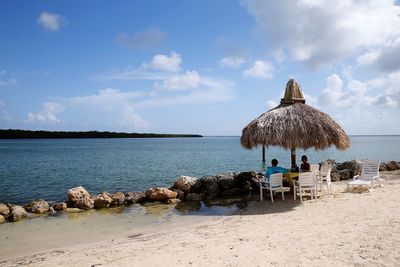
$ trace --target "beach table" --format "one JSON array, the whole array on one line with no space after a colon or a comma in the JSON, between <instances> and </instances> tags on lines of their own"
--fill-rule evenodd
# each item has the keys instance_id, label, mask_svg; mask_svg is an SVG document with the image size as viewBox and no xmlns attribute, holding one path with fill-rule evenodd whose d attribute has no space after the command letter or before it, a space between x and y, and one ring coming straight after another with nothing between
<instances>
[{"instance_id":1,"label":"beach table","mask_svg":"<svg viewBox=\"0 0 400 267\"><path fill-rule=\"evenodd\" d=\"M288 172L282 175L287 179L291 186L292 185L293 187L294 183L293 180L297 180L299 176L299 172Z\"/></svg>"}]
</instances>

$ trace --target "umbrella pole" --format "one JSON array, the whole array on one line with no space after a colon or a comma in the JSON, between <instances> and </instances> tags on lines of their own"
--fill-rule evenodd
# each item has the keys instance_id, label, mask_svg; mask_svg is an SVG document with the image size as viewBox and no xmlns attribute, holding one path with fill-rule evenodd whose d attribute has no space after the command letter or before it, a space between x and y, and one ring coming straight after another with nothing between
<instances>
[{"instance_id":1,"label":"umbrella pole","mask_svg":"<svg viewBox=\"0 0 400 267\"><path fill-rule=\"evenodd\" d=\"M262 162L265 163L266 162L265 157L265 147L266 146L262 145Z\"/></svg>"},{"instance_id":2,"label":"umbrella pole","mask_svg":"<svg viewBox=\"0 0 400 267\"><path fill-rule=\"evenodd\" d=\"M291 148L291 166L292 170L295 170L296 166L296 150L295 148Z\"/></svg>"}]
</instances>

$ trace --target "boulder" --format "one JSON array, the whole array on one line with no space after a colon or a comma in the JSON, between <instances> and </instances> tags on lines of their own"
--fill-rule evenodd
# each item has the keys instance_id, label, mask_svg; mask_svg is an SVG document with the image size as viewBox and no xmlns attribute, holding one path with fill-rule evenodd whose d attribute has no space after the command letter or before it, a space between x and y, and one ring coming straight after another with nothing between
<instances>
[{"instance_id":1,"label":"boulder","mask_svg":"<svg viewBox=\"0 0 400 267\"><path fill-rule=\"evenodd\" d=\"M171 198L173 199L169 199L165 202L168 204L176 204L181 202L181 200L177 198Z\"/></svg>"},{"instance_id":2,"label":"boulder","mask_svg":"<svg viewBox=\"0 0 400 267\"><path fill-rule=\"evenodd\" d=\"M87 190L81 186L80 186L68 190L68 198L74 208L85 209L90 209L94 207L94 201L91 197Z\"/></svg>"},{"instance_id":3,"label":"boulder","mask_svg":"<svg viewBox=\"0 0 400 267\"><path fill-rule=\"evenodd\" d=\"M350 175L350 170L346 169L342 170L339 170L338 173L340 177L340 180L344 180L351 179L354 177Z\"/></svg>"},{"instance_id":4,"label":"boulder","mask_svg":"<svg viewBox=\"0 0 400 267\"><path fill-rule=\"evenodd\" d=\"M74 208L68 208L64 210L64 212L71 213L78 213L86 211L84 209Z\"/></svg>"},{"instance_id":5,"label":"boulder","mask_svg":"<svg viewBox=\"0 0 400 267\"><path fill-rule=\"evenodd\" d=\"M50 207L48 211L50 214L55 214L56 212L53 207Z\"/></svg>"},{"instance_id":6,"label":"boulder","mask_svg":"<svg viewBox=\"0 0 400 267\"><path fill-rule=\"evenodd\" d=\"M231 172L226 173L222 174L221 174L217 176L218 180L217 181L218 186L221 192L222 191L223 191L231 189L235 187L236 183L234 177L235 179L235 174Z\"/></svg>"},{"instance_id":7,"label":"boulder","mask_svg":"<svg viewBox=\"0 0 400 267\"><path fill-rule=\"evenodd\" d=\"M239 188L243 188L246 184L249 184L246 182L249 182L251 186L251 189L254 190L259 188L259 180L262 174L259 174L253 171L249 171L251 172L242 172L235 176L235 180Z\"/></svg>"},{"instance_id":8,"label":"boulder","mask_svg":"<svg viewBox=\"0 0 400 267\"><path fill-rule=\"evenodd\" d=\"M200 194L194 193L190 193L188 194L187 194L185 198L187 202L188 201L201 201L202 198Z\"/></svg>"},{"instance_id":9,"label":"boulder","mask_svg":"<svg viewBox=\"0 0 400 267\"><path fill-rule=\"evenodd\" d=\"M337 173L331 173L331 180L334 181L340 181L340 174L336 172Z\"/></svg>"},{"instance_id":10,"label":"boulder","mask_svg":"<svg viewBox=\"0 0 400 267\"><path fill-rule=\"evenodd\" d=\"M183 200L185 198L185 194L182 190L178 189L173 189L171 190L177 193L177 198Z\"/></svg>"},{"instance_id":11,"label":"boulder","mask_svg":"<svg viewBox=\"0 0 400 267\"><path fill-rule=\"evenodd\" d=\"M94 208L98 209L103 208L108 208L111 204L113 202L113 198L111 197L109 193L105 192L100 193L102 194L97 195L94 199Z\"/></svg>"},{"instance_id":12,"label":"boulder","mask_svg":"<svg viewBox=\"0 0 400 267\"><path fill-rule=\"evenodd\" d=\"M2 203L0 203L0 215L1 215L6 219L7 219L10 213L10 209L9 208L6 204Z\"/></svg>"},{"instance_id":13,"label":"boulder","mask_svg":"<svg viewBox=\"0 0 400 267\"><path fill-rule=\"evenodd\" d=\"M227 190L226 190L221 193L222 196L230 196L237 195L241 194L241 189L239 188L232 188Z\"/></svg>"},{"instance_id":14,"label":"boulder","mask_svg":"<svg viewBox=\"0 0 400 267\"><path fill-rule=\"evenodd\" d=\"M140 203L144 201L146 197L144 193L142 192L126 192L125 195L125 202L128 204L136 203Z\"/></svg>"},{"instance_id":15,"label":"boulder","mask_svg":"<svg viewBox=\"0 0 400 267\"><path fill-rule=\"evenodd\" d=\"M360 174L361 168L361 163L354 160L350 161L347 161L336 165L336 169L338 170L338 173L342 173L340 171L344 170L348 170L349 176L349 178L351 178L356 175ZM347 178L343 178L342 174L341 176L341 179L349 179Z\"/></svg>"},{"instance_id":16,"label":"boulder","mask_svg":"<svg viewBox=\"0 0 400 267\"><path fill-rule=\"evenodd\" d=\"M386 167L386 163L381 163L379 169L379 171L386 171L387 170Z\"/></svg>"},{"instance_id":17,"label":"boulder","mask_svg":"<svg viewBox=\"0 0 400 267\"><path fill-rule=\"evenodd\" d=\"M33 200L32 202L25 206L24 207L27 211L38 214L41 214L49 211L49 204L45 201L41 199L36 199L38 200Z\"/></svg>"},{"instance_id":18,"label":"boulder","mask_svg":"<svg viewBox=\"0 0 400 267\"><path fill-rule=\"evenodd\" d=\"M6 221L5 217L2 215L0 215L0 224L3 223L7 222Z\"/></svg>"},{"instance_id":19,"label":"boulder","mask_svg":"<svg viewBox=\"0 0 400 267\"><path fill-rule=\"evenodd\" d=\"M15 222L26 218L28 215L27 211L21 206L17 205L14 205L10 206L10 221L11 221Z\"/></svg>"},{"instance_id":20,"label":"boulder","mask_svg":"<svg viewBox=\"0 0 400 267\"><path fill-rule=\"evenodd\" d=\"M217 181L219 179L215 176L206 176L201 178L202 182L202 186L201 193L203 193L204 194L206 198L214 198L218 196L220 192Z\"/></svg>"},{"instance_id":21,"label":"boulder","mask_svg":"<svg viewBox=\"0 0 400 267\"><path fill-rule=\"evenodd\" d=\"M178 189L184 192L185 193L197 191L200 189L201 183L199 183L197 178L196 177L186 176L180 176L175 182L173 187L175 188L173 189Z\"/></svg>"},{"instance_id":22,"label":"boulder","mask_svg":"<svg viewBox=\"0 0 400 267\"><path fill-rule=\"evenodd\" d=\"M112 201L111 205L122 205L124 203L125 199L125 194L121 192L117 192L113 194L111 194Z\"/></svg>"},{"instance_id":23,"label":"boulder","mask_svg":"<svg viewBox=\"0 0 400 267\"><path fill-rule=\"evenodd\" d=\"M59 202L59 203L52 204L54 205L52 206L55 211L61 211L67 209L67 203L63 202Z\"/></svg>"},{"instance_id":24,"label":"boulder","mask_svg":"<svg viewBox=\"0 0 400 267\"><path fill-rule=\"evenodd\" d=\"M147 199L154 201L165 201L169 199L175 198L177 197L177 193L173 191L166 188L163 188L157 187L155 188L151 188L147 190L146 190L145 194Z\"/></svg>"},{"instance_id":25,"label":"boulder","mask_svg":"<svg viewBox=\"0 0 400 267\"><path fill-rule=\"evenodd\" d=\"M392 171L400 169L400 164L398 162L394 161L390 161L386 163L386 170L388 171Z\"/></svg>"}]
</instances>

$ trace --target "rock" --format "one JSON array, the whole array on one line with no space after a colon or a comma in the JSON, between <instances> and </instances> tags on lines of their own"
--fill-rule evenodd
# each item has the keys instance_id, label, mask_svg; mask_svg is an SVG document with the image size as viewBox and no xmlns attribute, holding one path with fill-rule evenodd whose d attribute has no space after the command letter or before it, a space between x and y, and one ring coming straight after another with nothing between
<instances>
[{"instance_id":1,"label":"rock","mask_svg":"<svg viewBox=\"0 0 400 267\"><path fill-rule=\"evenodd\" d=\"M259 180L261 176L262 175L252 171L248 172L242 172L235 176L235 180L239 188L243 188L246 184L250 183L251 187L252 190L259 189Z\"/></svg>"},{"instance_id":2,"label":"rock","mask_svg":"<svg viewBox=\"0 0 400 267\"><path fill-rule=\"evenodd\" d=\"M195 191L199 190L201 185L196 177L184 176L180 176L175 182L173 187L175 188L173 189L178 189L184 192L185 193L187 193L191 191Z\"/></svg>"},{"instance_id":3,"label":"rock","mask_svg":"<svg viewBox=\"0 0 400 267\"><path fill-rule=\"evenodd\" d=\"M59 203L52 204L54 205L52 206L55 211L62 211L66 209L67 209L67 203L63 202L59 202Z\"/></svg>"},{"instance_id":4,"label":"rock","mask_svg":"<svg viewBox=\"0 0 400 267\"><path fill-rule=\"evenodd\" d=\"M245 181L242 185L241 187L241 191L247 193L251 191L252 191L252 187L250 182L249 181Z\"/></svg>"},{"instance_id":5,"label":"rock","mask_svg":"<svg viewBox=\"0 0 400 267\"><path fill-rule=\"evenodd\" d=\"M111 196L108 192L102 192L102 193L96 196L94 200L94 208L98 209L103 208L108 208L111 204L113 202L113 198Z\"/></svg>"},{"instance_id":6,"label":"rock","mask_svg":"<svg viewBox=\"0 0 400 267\"><path fill-rule=\"evenodd\" d=\"M10 209L9 208L6 204L0 203L0 215L1 215L6 219L7 219L10 213Z\"/></svg>"},{"instance_id":7,"label":"rock","mask_svg":"<svg viewBox=\"0 0 400 267\"><path fill-rule=\"evenodd\" d=\"M218 196L220 192L217 181L219 179L215 176L206 176L201 178L202 182L202 188L201 192L205 195L206 198L214 198Z\"/></svg>"},{"instance_id":8,"label":"rock","mask_svg":"<svg viewBox=\"0 0 400 267\"><path fill-rule=\"evenodd\" d=\"M176 204L181 202L181 200L177 198L172 198L174 199L169 199L165 202L168 204Z\"/></svg>"},{"instance_id":9,"label":"rock","mask_svg":"<svg viewBox=\"0 0 400 267\"><path fill-rule=\"evenodd\" d=\"M353 178L353 176L360 174L361 168L361 163L354 160L350 161L348 161L341 163L336 164L336 168L338 171L338 173L341 173L340 171L344 170L348 170L349 176L349 178L343 178L342 174L341 174L341 178L342 180L345 179Z\"/></svg>"},{"instance_id":10,"label":"rock","mask_svg":"<svg viewBox=\"0 0 400 267\"><path fill-rule=\"evenodd\" d=\"M41 214L49 211L49 204L45 201L41 199L36 199L38 200L33 200L32 202L25 206L24 207L26 210L32 212L32 213Z\"/></svg>"},{"instance_id":11,"label":"rock","mask_svg":"<svg viewBox=\"0 0 400 267\"><path fill-rule=\"evenodd\" d=\"M387 170L386 167L386 163L381 163L379 169L379 171L386 171Z\"/></svg>"},{"instance_id":12,"label":"rock","mask_svg":"<svg viewBox=\"0 0 400 267\"><path fill-rule=\"evenodd\" d=\"M331 180L334 181L340 181L340 174L336 172L337 173L331 173Z\"/></svg>"},{"instance_id":13,"label":"rock","mask_svg":"<svg viewBox=\"0 0 400 267\"><path fill-rule=\"evenodd\" d=\"M21 206L17 205L14 205L10 206L10 218L9 216L10 221L11 221L15 222L26 218L28 215L27 211Z\"/></svg>"},{"instance_id":14,"label":"rock","mask_svg":"<svg viewBox=\"0 0 400 267\"><path fill-rule=\"evenodd\" d=\"M117 193L111 194L112 201L111 205L121 205L123 204L125 200L125 196L124 193L120 192L115 192Z\"/></svg>"},{"instance_id":15,"label":"rock","mask_svg":"<svg viewBox=\"0 0 400 267\"><path fill-rule=\"evenodd\" d=\"M394 161L390 161L386 163L386 170L388 171L392 171L400 169L400 164L398 162Z\"/></svg>"},{"instance_id":16,"label":"rock","mask_svg":"<svg viewBox=\"0 0 400 267\"><path fill-rule=\"evenodd\" d=\"M166 188L163 188L157 187L155 188L151 188L147 190L146 190L145 194L147 199L154 201L165 201L169 199L175 198L177 197L177 193L173 191Z\"/></svg>"},{"instance_id":17,"label":"rock","mask_svg":"<svg viewBox=\"0 0 400 267\"><path fill-rule=\"evenodd\" d=\"M227 173L221 174L217 176L218 178L217 183L220 190L220 191L224 191L232 188L235 187L236 183L234 179L235 178L235 174L231 172Z\"/></svg>"},{"instance_id":18,"label":"rock","mask_svg":"<svg viewBox=\"0 0 400 267\"><path fill-rule=\"evenodd\" d=\"M71 213L78 213L86 211L84 209L74 208L68 208L64 210L64 212Z\"/></svg>"},{"instance_id":19,"label":"rock","mask_svg":"<svg viewBox=\"0 0 400 267\"><path fill-rule=\"evenodd\" d=\"M51 214L55 214L56 212L53 207L50 207L49 210L50 215Z\"/></svg>"},{"instance_id":20,"label":"rock","mask_svg":"<svg viewBox=\"0 0 400 267\"><path fill-rule=\"evenodd\" d=\"M182 190L178 189L173 189L171 190L177 193L177 198L183 200L185 198L185 194Z\"/></svg>"},{"instance_id":21,"label":"rock","mask_svg":"<svg viewBox=\"0 0 400 267\"><path fill-rule=\"evenodd\" d=\"M7 222L6 221L5 217L2 215L0 215L0 224L3 223Z\"/></svg>"},{"instance_id":22,"label":"rock","mask_svg":"<svg viewBox=\"0 0 400 267\"><path fill-rule=\"evenodd\" d=\"M125 201L127 204L138 203L143 203L141 202L145 201L146 196L145 195L143 192L126 192L125 195Z\"/></svg>"},{"instance_id":23,"label":"rock","mask_svg":"<svg viewBox=\"0 0 400 267\"><path fill-rule=\"evenodd\" d=\"M241 189L239 188L232 188L227 190L226 190L221 193L222 196L230 196L237 195L241 194Z\"/></svg>"},{"instance_id":24,"label":"rock","mask_svg":"<svg viewBox=\"0 0 400 267\"><path fill-rule=\"evenodd\" d=\"M94 201L89 194L86 189L81 186L80 186L68 190L68 198L74 208L85 209L90 209L94 207Z\"/></svg>"},{"instance_id":25,"label":"rock","mask_svg":"<svg viewBox=\"0 0 400 267\"><path fill-rule=\"evenodd\" d=\"M190 193L186 195L185 200L188 201L201 201L202 198L200 194L194 193Z\"/></svg>"},{"instance_id":26,"label":"rock","mask_svg":"<svg viewBox=\"0 0 400 267\"><path fill-rule=\"evenodd\" d=\"M339 170L338 173L340 177L340 180L352 179L354 177L350 175L350 171L347 169L343 169L345 170Z\"/></svg>"}]
</instances>

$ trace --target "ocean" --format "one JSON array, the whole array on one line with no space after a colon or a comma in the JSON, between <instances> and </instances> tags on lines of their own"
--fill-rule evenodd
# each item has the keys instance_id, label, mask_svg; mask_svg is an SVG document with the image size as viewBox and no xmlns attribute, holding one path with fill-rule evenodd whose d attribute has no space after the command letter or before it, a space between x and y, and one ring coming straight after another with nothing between
<instances>
[{"instance_id":1,"label":"ocean","mask_svg":"<svg viewBox=\"0 0 400 267\"><path fill-rule=\"evenodd\" d=\"M81 185L85 187L90 193L95 194L105 191L111 192L120 191L141 191L153 186L164 186L168 187L181 175L200 177L207 175L212 175L229 171L237 172L253 170L261 171L261 147L251 150L244 149L240 143L240 137L205 137L201 138L91 139L66 139L0 140L0 202L22 204L37 198L42 198L50 202L67 200L67 189ZM318 151L310 149L306 151L297 150L298 165L302 154L307 154L310 163L316 163L329 159L334 159L339 162L355 159L378 159L382 161L396 160L400 162L400 136L351 136L351 147L344 151L339 151L334 148ZM290 151L277 147L269 147L266 151L266 159L268 164L272 158L278 158L280 166L290 167Z\"/></svg>"}]
</instances>

